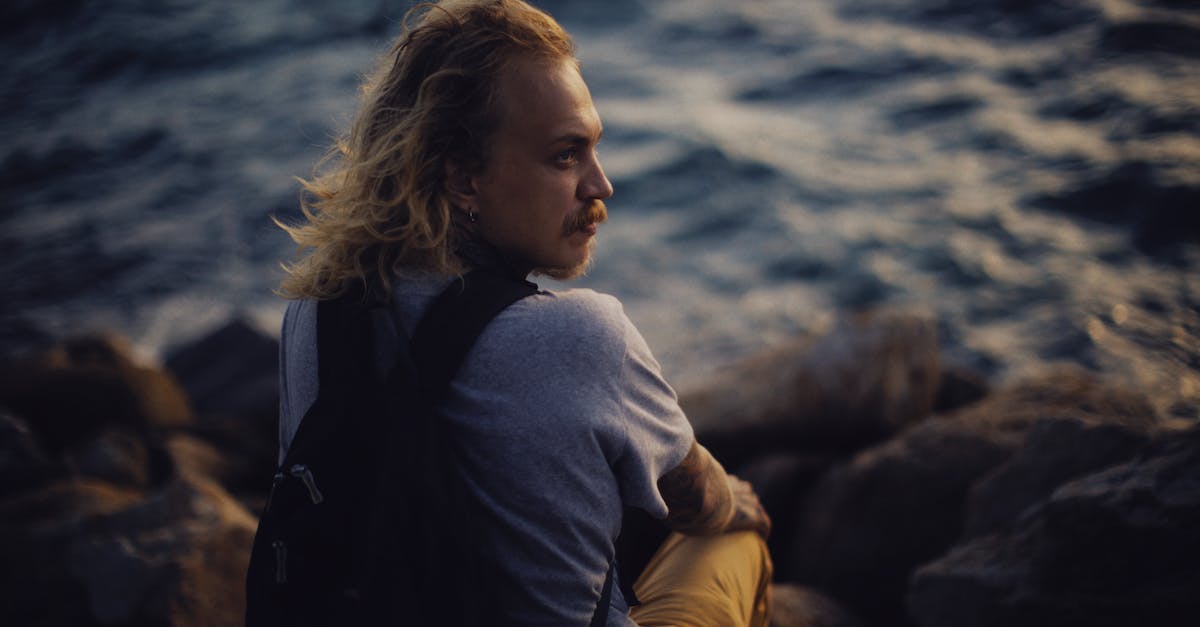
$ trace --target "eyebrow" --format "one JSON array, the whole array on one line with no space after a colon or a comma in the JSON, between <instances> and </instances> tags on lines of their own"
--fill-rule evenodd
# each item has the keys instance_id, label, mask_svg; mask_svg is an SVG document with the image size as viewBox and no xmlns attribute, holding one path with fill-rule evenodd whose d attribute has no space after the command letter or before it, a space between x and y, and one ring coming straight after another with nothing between
<instances>
[{"instance_id":1,"label":"eyebrow","mask_svg":"<svg viewBox=\"0 0 1200 627\"><path fill-rule=\"evenodd\" d=\"M586 135L575 132L568 132L557 137L552 140L552 144L566 143L575 144L590 144L591 138ZM602 127L594 140L598 143L603 138L604 132Z\"/></svg>"}]
</instances>

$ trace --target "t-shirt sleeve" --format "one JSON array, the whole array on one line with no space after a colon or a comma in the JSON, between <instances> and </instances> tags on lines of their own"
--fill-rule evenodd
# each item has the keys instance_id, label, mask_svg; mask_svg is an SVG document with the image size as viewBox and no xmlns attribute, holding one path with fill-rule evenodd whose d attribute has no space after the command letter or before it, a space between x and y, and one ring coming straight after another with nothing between
<instances>
[{"instance_id":1,"label":"t-shirt sleeve","mask_svg":"<svg viewBox=\"0 0 1200 627\"><path fill-rule=\"evenodd\" d=\"M281 327L279 367L280 402L278 463L281 463L304 415L316 400L319 386L318 373L316 328L318 303L313 300L296 300L290 302L286 309Z\"/></svg>"},{"instance_id":2,"label":"t-shirt sleeve","mask_svg":"<svg viewBox=\"0 0 1200 627\"><path fill-rule=\"evenodd\" d=\"M627 318L617 300L585 289L556 294L539 294L516 303L493 320L468 355L442 411L454 430L460 471L481 507L480 540L492 556L505 606L498 609L506 622L531 625L586 624L593 610L614 552L613 541L620 528L622 505L641 507L653 515L666 516L666 507L655 482L684 458L694 438L691 428L644 341Z\"/></svg>"},{"instance_id":3,"label":"t-shirt sleeve","mask_svg":"<svg viewBox=\"0 0 1200 627\"><path fill-rule=\"evenodd\" d=\"M661 369L642 336L622 311L620 317L623 322L626 352L623 361L621 391L622 425L626 433L627 444L623 454L615 461L614 470L620 484L625 505L640 508L659 519L667 517L667 506L657 487L657 480L680 463L689 451L694 438L692 428L679 405L676 393L662 376Z\"/></svg>"}]
</instances>

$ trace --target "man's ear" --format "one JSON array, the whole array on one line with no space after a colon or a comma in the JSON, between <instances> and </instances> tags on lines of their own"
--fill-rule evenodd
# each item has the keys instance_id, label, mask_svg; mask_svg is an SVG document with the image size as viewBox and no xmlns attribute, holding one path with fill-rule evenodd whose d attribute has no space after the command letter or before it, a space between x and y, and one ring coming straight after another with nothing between
<instances>
[{"instance_id":1,"label":"man's ear","mask_svg":"<svg viewBox=\"0 0 1200 627\"><path fill-rule=\"evenodd\" d=\"M451 200L460 207L470 206L476 195L474 179L456 160L446 160L444 170L443 185Z\"/></svg>"}]
</instances>

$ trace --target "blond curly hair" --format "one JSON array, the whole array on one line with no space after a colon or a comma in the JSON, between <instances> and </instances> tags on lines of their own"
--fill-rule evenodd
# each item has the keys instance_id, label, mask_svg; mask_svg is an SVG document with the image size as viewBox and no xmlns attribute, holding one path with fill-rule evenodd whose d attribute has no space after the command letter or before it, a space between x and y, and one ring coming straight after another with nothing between
<instances>
[{"instance_id":1,"label":"blond curly hair","mask_svg":"<svg viewBox=\"0 0 1200 627\"><path fill-rule=\"evenodd\" d=\"M274 220L297 243L297 260L282 265L287 273L277 292L287 298L334 299L354 283L376 278L386 290L391 277L404 268L459 274L465 268L455 252L464 230L444 188L445 166L451 160L471 173L481 172L487 162L487 144L501 122L496 100L499 74L514 58L574 59L574 41L550 16L520 0L451 0L417 6L405 16L403 32L363 85L361 107L349 131L337 140L315 169L311 179L300 179L303 221L292 225Z\"/></svg>"}]
</instances>

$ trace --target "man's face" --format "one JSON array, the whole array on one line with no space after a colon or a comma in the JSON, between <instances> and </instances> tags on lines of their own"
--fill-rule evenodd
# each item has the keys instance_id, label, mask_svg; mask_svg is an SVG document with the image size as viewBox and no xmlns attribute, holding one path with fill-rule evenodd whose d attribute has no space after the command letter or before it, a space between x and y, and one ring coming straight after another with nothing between
<instances>
[{"instance_id":1,"label":"man's face","mask_svg":"<svg viewBox=\"0 0 1200 627\"><path fill-rule=\"evenodd\" d=\"M469 178L473 194L469 204L479 215L477 232L523 270L539 270L560 279L579 275L586 269L597 224L607 219L603 200L612 195L612 188L599 163L595 149L601 134L601 123L586 85L572 60L544 61L525 59L514 62L500 79L498 99L501 107L501 123L492 140L488 162L481 173Z\"/></svg>"}]
</instances>

